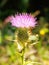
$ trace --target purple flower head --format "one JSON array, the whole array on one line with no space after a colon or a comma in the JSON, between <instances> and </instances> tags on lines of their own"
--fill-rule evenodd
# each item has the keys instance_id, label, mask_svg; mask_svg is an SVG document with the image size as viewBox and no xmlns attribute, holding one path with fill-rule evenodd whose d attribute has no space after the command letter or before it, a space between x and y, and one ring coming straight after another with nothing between
<instances>
[{"instance_id":1,"label":"purple flower head","mask_svg":"<svg viewBox=\"0 0 49 65\"><path fill-rule=\"evenodd\" d=\"M36 20L37 19L32 16L32 15L25 13L21 13L23 14L16 14L15 16L11 16L11 21L9 21L13 24L11 25L19 28L24 28L35 27L36 23L37 24Z\"/></svg>"}]
</instances>

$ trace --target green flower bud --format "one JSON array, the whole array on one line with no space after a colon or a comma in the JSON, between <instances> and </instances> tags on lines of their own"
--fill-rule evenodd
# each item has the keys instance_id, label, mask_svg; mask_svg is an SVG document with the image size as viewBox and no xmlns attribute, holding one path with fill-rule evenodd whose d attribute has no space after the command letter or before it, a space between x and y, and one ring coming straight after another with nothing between
<instances>
[{"instance_id":1,"label":"green flower bud","mask_svg":"<svg viewBox=\"0 0 49 65\"><path fill-rule=\"evenodd\" d=\"M19 41L23 43L23 42L27 42L28 38L28 35L27 30L20 29L18 32L17 36L18 40Z\"/></svg>"}]
</instances>

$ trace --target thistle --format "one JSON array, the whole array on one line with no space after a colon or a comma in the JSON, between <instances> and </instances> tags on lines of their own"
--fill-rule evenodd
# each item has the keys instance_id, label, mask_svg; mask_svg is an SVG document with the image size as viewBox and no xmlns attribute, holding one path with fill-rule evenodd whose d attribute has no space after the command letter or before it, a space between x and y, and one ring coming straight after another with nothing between
<instances>
[{"instance_id":1,"label":"thistle","mask_svg":"<svg viewBox=\"0 0 49 65\"><path fill-rule=\"evenodd\" d=\"M37 23L36 20L36 18L30 14L24 13L20 14L16 14L15 16L11 16L10 19L10 21L8 21L12 24L11 25L17 28L17 31L15 31L15 40L19 49L20 50L17 50L21 52L22 50L22 57L21 55L22 59L22 65L24 65L25 64L24 59L25 48L27 47L28 41L31 34L29 33L31 33L31 29L35 27ZM22 49L21 47L22 44Z\"/></svg>"},{"instance_id":2,"label":"thistle","mask_svg":"<svg viewBox=\"0 0 49 65\"><path fill-rule=\"evenodd\" d=\"M11 16L11 21L9 21L13 24L11 25L14 26L18 28L26 28L35 27L36 23L37 25L36 18L35 18L30 14L29 14L25 13L27 14L23 13L22 14L18 14L14 16Z\"/></svg>"}]
</instances>

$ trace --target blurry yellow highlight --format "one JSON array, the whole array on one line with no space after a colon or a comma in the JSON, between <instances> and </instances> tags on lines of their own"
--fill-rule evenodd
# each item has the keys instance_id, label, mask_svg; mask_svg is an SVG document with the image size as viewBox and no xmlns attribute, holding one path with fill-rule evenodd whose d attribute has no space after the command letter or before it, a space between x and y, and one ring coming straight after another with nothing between
<instances>
[{"instance_id":1,"label":"blurry yellow highlight","mask_svg":"<svg viewBox=\"0 0 49 65\"><path fill-rule=\"evenodd\" d=\"M41 29L39 33L41 34L39 35L44 35L48 32L48 28L45 28Z\"/></svg>"}]
</instances>

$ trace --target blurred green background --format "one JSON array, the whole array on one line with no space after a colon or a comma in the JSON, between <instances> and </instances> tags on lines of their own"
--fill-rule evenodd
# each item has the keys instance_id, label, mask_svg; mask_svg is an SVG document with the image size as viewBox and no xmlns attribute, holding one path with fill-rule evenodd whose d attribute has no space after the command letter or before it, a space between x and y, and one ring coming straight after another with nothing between
<instances>
[{"instance_id":1,"label":"blurred green background","mask_svg":"<svg viewBox=\"0 0 49 65\"><path fill-rule=\"evenodd\" d=\"M31 12L32 13L36 11L36 10L40 10L41 14L40 12L39 16L43 16L46 17L47 21L48 20L49 14L49 4L48 0L39 0L41 1L37 0L0 0L0 18L3 19L7 16L13 14L15 14L17 12L26 12L30 13Z\"/></svg>"}]
</instances>

